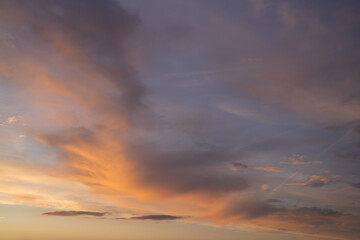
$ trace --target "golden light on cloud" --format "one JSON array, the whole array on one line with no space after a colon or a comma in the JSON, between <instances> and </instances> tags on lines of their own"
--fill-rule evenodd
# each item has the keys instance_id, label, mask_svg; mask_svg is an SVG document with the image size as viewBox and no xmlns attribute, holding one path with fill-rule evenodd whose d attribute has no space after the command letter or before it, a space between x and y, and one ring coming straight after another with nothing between
<instances>
[{"instance_id":1,"label":"golden light on cloud","mask_svg":"<svg viewBox=\"0 0 360 240\"><path fill-rule=\"evenodd\" d=\"M360 131L358 65L360 54L354 49L360 37L353 33L359 28L358 3L347 1L339 3L307 2L302 4L286 1L267 3L260 1L226 2L217 1L140 3L136 1L113 1L3 0L0 5L0 207L4 209L6 240L19 240L28 233L30 239L101 239L108 240L122 238L138 240L171 238L179 233L178 239L237 239L242 236L247 239L357 239L360 233L358 200L360 196L358 175ZM15 226L23 226L23 233L16 235ZM121 226L125 231L109 231L114 226ZM49 231L41 232L41 225L48 226ZM148 229L143 234L137 229ZM156 235L155 229L165 235Z\"/></svg>"}]
</instances>

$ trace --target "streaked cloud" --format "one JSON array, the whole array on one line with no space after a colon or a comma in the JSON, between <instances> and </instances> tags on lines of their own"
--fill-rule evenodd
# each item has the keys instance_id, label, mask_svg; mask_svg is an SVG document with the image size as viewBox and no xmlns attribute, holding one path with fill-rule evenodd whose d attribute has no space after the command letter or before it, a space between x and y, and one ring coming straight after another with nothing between
<instances>
[{"instance_id":1,"label":"streaked cloud","mask_svg":"<svg viewBox=\"0 0 360 240\"><path fill-rule=\"evenodd\" d=\"M179 216L165 215L145 215L143 216L132 217L129 219L140 220L151 220L158 221L175 220L181 219L184 218Z\"/></svg>"},{"instance_id":2,"label":"streaked cloud","mask_svg":"<svg viewBox=\"0 0 360 240\"><path fill-rule=\"evenodd\" d=\"M242 108L238 107L229 106L225 105L219 105L218 108L224 111L238 116L243 118L255 121L264 122L272 122L273 120L272 118L260 112L255 111L251 109Z\"/></svg>"},{"instance_id":3,"label":"streaked cloud","mask_svg":"<svg viewBox=\"0 0 360 240\"><path fill-rule=\"evenodd\" d=\"M268 199L267 202L272 203L281 203L282 201L278 199Z\"/></svg>"},{"instance_id":4,"label":"streaked cloud","mask_svg":"<svg viewBox=\"0 0 360 240\"><path fill-rule=\"evenodd\" d=\"M272 166L256 166L254 167L253 168L253 169L261 171L270 172L281 172L285 169L284 167Z\"/></svg>"},{"instance_id":5,"label":"streaked cloud","mask_svg":"<svg viewBox=\"0 0 360 240\"><path fill-rule=\"evenodd\" d=\"M49 216L66 216L64 217L71 216L83 216L81 215L92 216L99 217L103 216L107 214L106 212L97 212L79 211L56 211L54 212L47 212L42 214L42 215Z\"/></svg>"}]
</instances>

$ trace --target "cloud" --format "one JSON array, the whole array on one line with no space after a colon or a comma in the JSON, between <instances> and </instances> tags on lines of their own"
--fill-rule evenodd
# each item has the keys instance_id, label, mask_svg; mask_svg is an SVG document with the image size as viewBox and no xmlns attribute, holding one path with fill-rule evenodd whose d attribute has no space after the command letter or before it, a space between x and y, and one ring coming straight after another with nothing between
<instances>
[{"instance_id":1,"label":"cloud","mask_svg":"<svg viewBox=\"0 0 360 240\"><path fill-rule=\"evenodd\" d=\"M132 217L129 219L138 220L153 220L157 221L172 220L176 220L184 218L184 217L179 216L165 215L143 215L145 216Z\"/></svg>"},{"instance_id":2,"label":"cloud","mask_svg":"<svg viewBox=\"0 0 360 240\"><path fill-rule=\"evenodd\" d=\"M356 183L350 184L352 187L360 189L360 182Z\"/></svg>"},{"instance_id":3,"label":"cloud","mask_svg":"<svg viewBox=\"0 0 360 240\"><path fill-rule=\"evenodd\" d=\"M278 205L276 206L272 205L272 203L279 203L279 201L275 200L264 202L259 200L251 199L240 199L238 200L234 200L225 205L225 207L218 214L222 215L223 219L228 219L228 221L239 221L245 219L259 219L271 216L277 217L282 216L286 218L293 218L297 222L301 222L302 218L313 216L315 218L308 224L313 225L322 224L322 223L326 224L326 221L321 221L320 219L334 218L347 215L331 209L311 207L295 208L286 208Z\"/></svg>"},{"instance_id":4,"label":"cloud","mask_svg":"<svg viewBox=\"0 0 360 240\"><path fill-rule=\"evenodd\" d=\"M334 3L326 6L321 3L310 3L300 4L283 1L265 9L261 19L264 20L264 16L272 16L280 21L271 21L266 27L256 21L252 22L261 33L269 29L275 33L270 40L255 43L247 42L248 52L254 54L261 54L265 60L266 64L259 64L254 67L254 72L249 73L247 78L237 77L234 73L232 90L237 92L241 99L252 100L260 105L281 111L283 116L290 118L294 116L298 119L333 123L351 121L360 117L358 110L360 104L358 94L360 85L356 80L359 76L359 72L356 66L360 56L357 52L335 51L334 46L352 48L359 39L352 34L359 26L359 18L356 13L359 4L341 5ZM275 44L286 37L286 44ZM336 53L341 54L336 58L328 58ZM333 40L324 44L323 38ZM331 16L331 20L327 18L323 16ZM347 84L342 83L347 78ZM308 88L309 83L312 87Z\"/></svg>"},{"instance_id":5,"label":"cloud","mask_svg":"<svg viewBox=\"0 0 360 240\"><path fill-rule=\"evenodd\" d=\"M236 170L244 169L248 168L248 166L240 162L234 162L233 164L232 162L231 169L231 170L238 171Z\"/></svg>"},{"instance_id":6,"label":"cloud","mask_svg":"<svg viewBox=\"0 0 360 240\"><path fill-rule=\"evenodd\" d=\"M155 151L147 148L143 145L142 152L136 151L137 146L128 149L128 157L132 159L137 164L137 168L140 173L137 177L144 186L161 188L163 192L171 196L192 194L196 195L213 196L215 195L219 197L225 196L232 193L242 191L248 187L248 182L246 178L231 172L225 171L218 167L231 159L226 150L219 149L195 150L161 151Z\"/></svg>"},{"instance_id":7,"label":"cloud","mask_svg":"<svg viewBox=\"0 0 360 240\"><path fill-rule=\"evenodd\" d=\"M337 180L336 178L332 178L316 175L311 175L313 176L309 176L306 182L294 184L297 185L312 187L321 187Z\"/></svg>"},{"instance_id":8,"label":"cloud","mask_svg":"<svg viewBox=\"0 0 360 240\"><path fill-rule=\"evenodd\" d=\"M339 158L346 159L355 160L359 160L360 158L360 153L354 152L345 152L339 153L341 152L335 152L335 156Z\"/></svg>"},{"instance_id":9,"label":"cloud","mask_svg":"<svg viewBox=\"0 0 360 240\"><path fill-rule=\"evenodd\" d=\"M99 217L103 216L107 214L106 212L98 212L80 211L57 211L53 212L50 212L42 213L42 215L51 216L80 216L84 215L91 216Z\"/></svg>"},{"instance_id":10,"label":"cloud","mask_svg":"<svg viewBox=\"0 0 360 240\"><path fill-rule=\"evenodd\" d=\"M20 83L36 93L42 92L41 101L53 101L56 96L62 104L68 98L90 109L96 109L104 115L110 115L114 117L120 114L124 118L129 118L128 114L142 104L141 99L145 91L143 85L136 79L134 71L125 60L124 42L132 33L139 23L139 19L125 10L115 1L101 1L97 0L69 2L55 0L41 1L3 1L1 10L2 20L7 24L13 24L14 28L9 34L15 34L31 40L31 44L19 41L15 41L16 48L12 49L8 48L3 54L9 58L7 62L1 61L5 67L0 69L3 75L15 82ZM21 68L24 74L13 72L14 61L18 62L17 68ZM24 26L28 27L28 32L22 30L19 26ZM56 68L62 65L62 71L58 72ZM42 45L43 51L38 51ZM75 75L76 81L71 80ZM47 61L50 57L52 61ZM45 93L50 92L50 96Z\"/></svg>"},{"instance_id":11,"label":"cloud","mask_svg":"<svg viewBox=\"0 0 360 240\"><path fill-rule=\"evenodd\" d=\"M213 35L199 38L195 41L200 47L195 51L190 48L191 34L186 33L186 44L180 41L180 58L174 60L167 55L151 57L151 64L170 67L166 71L189 65L210 66L218 61L226 66L228 60L243 57L255 59L261 55L262 61L250 61L252 67L242 66L241 71L206 71L183 76L200 77L216 74L215 84L207 82L200 92L196 86L185 90L174 86L176 81L146 80L129 61L134 54L141 59L146 53L147 44L139 44L131 38L144 27L138 17L123 8L115 1L62 1L58 0L18 1L4 1L0 3L0 24L14 37L10 46L1 45L0 70L3 79L15 86L15 95L25 99L27 111L24 115L29 123L26 135L29 141L33 138L47 151L55 153L49 164L37 165L38 170L30 176L30 169L14 174L24 186L30 178L34 184L51 184L46 177L36 176L39 171L68 184L54 183L63 188L49 193L49 186L43 186L39 201L50 202L60 209L89 209L93 211L60 211L44 213L53 216L103 216L107 213L99 211L95 204L90 208L75 208L80 198L61 196L62 192L76 191L73 182L85 187L88 192L107 199L137 216L126 219L143 220L173 220L182 219L181 215L191 215L214 224L245 224L300 233L314 231L325 233L335 230L342 234L344 230L349 231L356 223L353 216L327 209L280 207L281 200L232 199L243 194L256 182L266 191L273 183L262 172L283 172L285 167L273 166L271 161L257 167L257 156L276 154L282 151L280 156L294 152L293 148L313 145L313 135L306 135L306 127L315 123L347 122L359 117L357 94L358 88L357 55L351 51L349 57L340 51L357 42L347 38L359 27L347 21L352 18L358 19L355 9L344 19L330 9L331 23L325 24L322 20L330 17L316 15L324 12L317 4L314 11L304 13L302 3L298 10L295 3L279 7L261 4L257 8L268 15L279 15L285 29L275 21L267 21L264 28L256 27L263 19L244 26L250 21L242 21L238 38L230 20L220 29L206 21ZM321 164L304 155L294 154L281 163L292 165ZM334 178L312 175L301 186L318 187L334 182ZM224 98L235 102L213 108L211 104ZM132 55L126 47L130 41L141 50ZM278 116L285 123L269 128L263 126L278 123L272 116ZM140 215L136 212L163 212L164 215ZM17 200L31 202L29 197L18 195ZM357 131L357 122L344 127ZM253 169L260 171L229 171L229 164L232 170ZM266 39L258 33L273 32ZM239 43L234 46L220 39ZM15 189L14 194L21 193L25 189ZM158 49L163 55L166 51L162 47ZM181 78L181 82L193 81L189 79ZM243 125L242 119L252 120ZM182 112L176 108L192 110ZM241 18L247 14L235 14ZM228 28L231 35L224 34ZM141 41L152 41L148 37ZM234 160L245 160L246 164ZM285 136L291 130L293 135ZM220 13L216 21L221 21ZM209 143L201 146L199 142Z\"/></svg>"},{"instance_id":12,"label":"cloud","mask_svg":"<svg viewBox=\"0 0 360 240\"><path fill-rule=\"evenodd\" d=\"M246 219L253 219L263 217L269 215L278 211L280 211L280 209L261 201L253 199L242 199L238 200L232 200L224 205L222 209L215 213L216 217L217 218L228 223L239 221Z\"/></svg>"},{"instance_id":13,"label":"cloud","mask_svg":"<svg viewBox=\"0 0 360 240\"><path fill-rule=\"evenodd\" d=\"M284 167L272 166L256 166L252 167L252 169L259 170L259 171L272 172L281 172L285 169Z\"/></svg>"},{"instance_id":14,"label":"cloud","mask_svg":"<svg viewBox=\"0 0 360 240\"><path fill-rule=\"evenodd\" d=\"M262 122L272 122L273 120L272 118L260 112L255 111L251 109L242 108L240 107L236 107L225 105L219 105L218 108L226 112L239 116L239 117L255 121Z\"/></svg>"},{"instance_id":15,"label":"cloud","mask_svg":"<svg viewBox=\"0 0 360 240\"><path fill-rule=\"evenodd\" d=\"M343 238L348 239L356 239L356 235L360 233L360 229L357 224L359 217L326 208L308 207L295 208L283 207L278 204L275 206L269 203L272 202L264 202L253 199L238 199L227 203L224 207L214 214L213 219L223 224L239 224L251 222L255 226L271 228L284 232L290 232L315 236L330 237L335 237L335 239L339 239Z\"/></svg>"},{"instance_id":16,"label":"cloud","mask_svg":"<svg viewBox=\"0 0 360 240\"><path fill-rule=\"evenodd\" d=\"M351 131L360 134L360 120L358 119L357 119L343 123L332 125L327 126L325 129L331 131Z\"/></svg>"},{"instance_id":17,"label":"cloud","mask_svg":"<svg viewBox=\"0 0 360 240\"><path fill-rule=\"evenodd\" d=\"M11 196L13 198L17 200L24 201L28 201L32 202L38 200L38 197L32 195L24 194L15 194Z\"/></svg>"},{"instance_id":18,"label":"cloud","mask_svg":"<svg viewBox=\"0 0 360 240\"><path fill-rule=\"evenodd\" d=\"M168 199L186 197L196 197L200 198L213 196L213 199L225 197L231 194L245 190L249 185L247 178L222 168L226 164L231 161L231 157L226 149L207 149L177 150L167 151L156 149L148 142L133 144L114 140L117 133L106 129L99 129L95 131L83 128L75 128L60 134L39 136L42 142L58 149L66 165L62 174L72 180L80 181L92 189L101 192L106 191L106 195L115 196L119 194L125 194L141 200L160 200L165 197ZM104 164L104 156L111 160ZM141 147L142 151L137 151Z\"/></svg>"},{"instance_id":19,"label":"cloud","mask_svg":"<svg viewBox=\"0 0 360 240\"><path fill-rule=\"evenodd\" d=\"M106 203L106 200L97 196L79 182L65 179L63 175L59 175L59 170L63 167L58 165L55 167L42 162L29 161L22 161L15 159L6 159L0 158L0 184L1 188L0 203L4 204L33 206L42 208L55 209L61 211L65 209L74 209L81 208L96 212L101 212L104 210L110 212L114 211L115 205L112 203ZM79 201L79 199L87 199L87 202Z\"/></svg>"},{"instance_id":20,"label":"cloud","mask_svg":"<svg viewBox=\"0 0 360 240\"><path fill-rule=\"evenodd\" d=\"M6 122L9 124L13 123L17 121L17 118L13 116L14 117L9 117Z\"/></svg>"},{"instance_id":21,"label":"cloud","mask_svg":"<svg viewBox=\"0 0 360 240\"><path fill-rule=\"evenodd\" d=\"M286 158L290 161L288 162L279 162L282 164L302 165L316 164L320 164L323 162L319 161L312 161L311 158L308 157L304 155L297 154L293 154L290 156Z\"/></svg>"},{"instance_id":22,"label":"cloud","mask_svg":"<svg viewBox=\"0 0 360 240\"><path fill-rule=\"evenodd\" d=\"M8 117L7 120L0 123L0 126L8 126L13 125L19 122L22 122L22 124L24 124L23 121L23 118L20 116L10 116L12 117Z\"/></svg>"}]
</instances>

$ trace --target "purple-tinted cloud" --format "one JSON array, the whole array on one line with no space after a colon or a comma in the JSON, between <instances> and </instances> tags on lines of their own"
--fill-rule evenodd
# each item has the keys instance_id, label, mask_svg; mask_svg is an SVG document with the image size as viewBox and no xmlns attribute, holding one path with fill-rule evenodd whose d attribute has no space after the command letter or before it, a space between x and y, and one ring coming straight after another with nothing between
<instances>
[{"instance_id":1,"label":"purple-tinted cloud","mask_svg":"<svg viewBox=\"0 0 360 240\"><path fill-rule=\"evenodd\" d=\"M103 216L107 214L106 212L99 212L81 211L57 211L53 212L50 212L42 213L42 215L49 216L83 216L81 215L92 216L99 217Z\"/></svg>"}]
</instances>

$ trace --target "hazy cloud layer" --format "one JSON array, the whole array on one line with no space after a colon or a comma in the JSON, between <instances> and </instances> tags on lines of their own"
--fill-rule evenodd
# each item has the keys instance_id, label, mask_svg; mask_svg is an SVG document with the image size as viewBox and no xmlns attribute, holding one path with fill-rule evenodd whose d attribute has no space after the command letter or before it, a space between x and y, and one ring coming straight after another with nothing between
<instances>
[{"instance_id":1,"label":"hazy cloud layer","mask_svg":"<svg viewBox=\"0 0 360 240\"><path fill-rule=\"evenodd\" d=\"M120 219L147 220L176 220L215 225L251 226L302 235L355 239L359 231L358 207L352 203L359 197L349 185L358 188L359 177L360 89L359 14L360 4L356 1L303 1L228 1L115 1L5 0L0 3L0 119L0 183L1 203L22 204L55 209L42 214L52 216L85 216L102 217L110 212ZM61 209L81 209L85 211L65 211Z\"/></svg>"}]
</instances>

